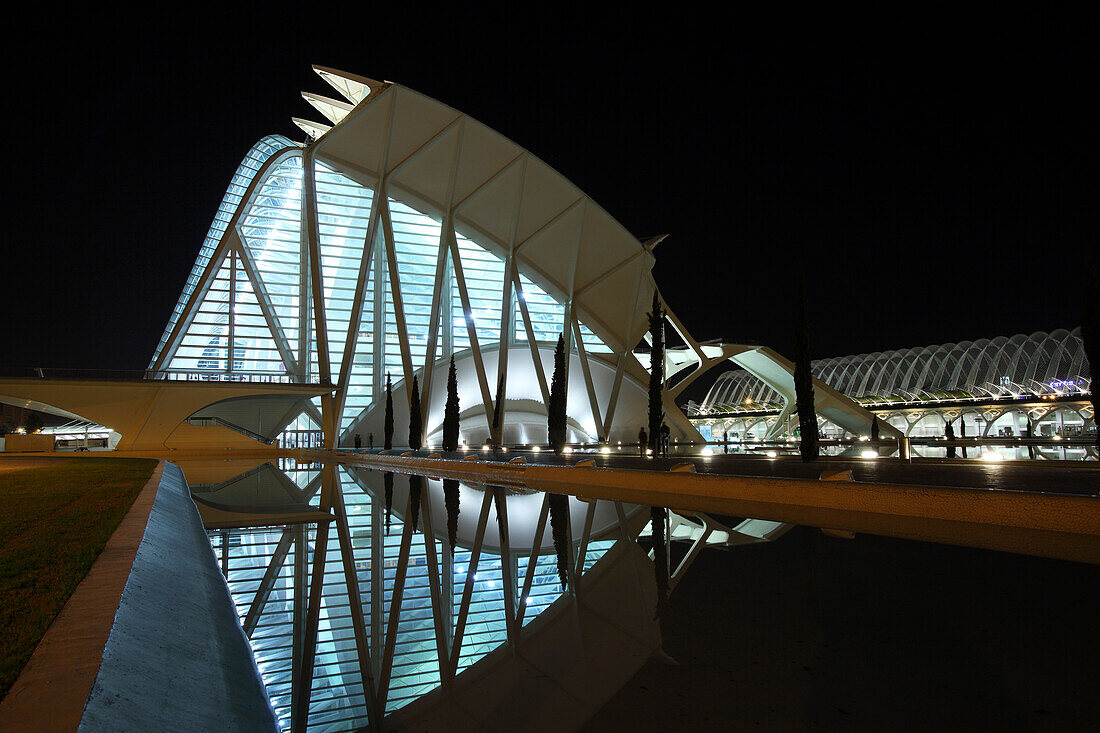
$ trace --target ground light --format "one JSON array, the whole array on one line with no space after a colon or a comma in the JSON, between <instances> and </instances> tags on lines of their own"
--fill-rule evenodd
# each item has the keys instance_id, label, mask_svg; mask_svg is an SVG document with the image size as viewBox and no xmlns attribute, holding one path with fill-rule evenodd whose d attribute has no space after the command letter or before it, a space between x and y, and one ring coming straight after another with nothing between
<instances>
[{"instance_id":1,"label":"ground light","mask_svg":"<svg viewBox=\"0 0 1100 733\"><path fill-rule=\"evenodd\" d=\"M531 446L531 451L535 453L539 453L540 451L540 446L536 445L532 445L534 446Z\"/></svg>"},{"instance_id":2,"label":"ground light","mask_svg":"<svg viewBox=\"0 0 1100 733\"><path fill-rule=\"evenodd\" d=\"M999 452L993 451L988 451L990 452L982 453L981 460L994 462L998 462L1003 460L1003 456Z\"/></svg>"},{"instance_id":3,"label":"ground light","mask_svg":"<svg viewBox=\"0 0 1100 733\"><path fill-rule=\"evenodd\" d=\"M708 457L713 455L713 450L709 448L705 448L701 450L701 455L706 456Z\"/></svg>"},{"instance_id":4,"label":"ground light","mask_svg":"<svg viewBox=\"0 0 1100 733\"><path fill-rule=\"evenodd\" d=\"M566 446L563 450L564 455L565 454L571 454L573 451L572 447L568 446Z\"/></svg>"},{"instance_id":5,"label":"ground light","mask_svg":"<svg viewBox=\"0 0 1100 733\"><path fill-rule=\"evenodd\" d=\"M605 445L600 448L599 451L601 454L606 455L611 453L611 451L609 447Z\"/></svg>"},{"instance_id":6,"label":"ground light","mask_svg":"<svg viewBox=\"0 0 1100 733\"><path fill-rule=\"evenodd\" d=\"M877 459L879 456L878 452L874 450L865 450L861 452L861 457L865 459Z\"/></svg>"},{"instance_id":7,"label":"ground light","mask_svg":"<svg viewBox=\"0 0 1100 733\"><path fill-rule=\"evenodd\" d=\"M775 458L779 455L776 451L770 450L766 452L766 456L770 458Z\"/></svg>"}]
</instances>

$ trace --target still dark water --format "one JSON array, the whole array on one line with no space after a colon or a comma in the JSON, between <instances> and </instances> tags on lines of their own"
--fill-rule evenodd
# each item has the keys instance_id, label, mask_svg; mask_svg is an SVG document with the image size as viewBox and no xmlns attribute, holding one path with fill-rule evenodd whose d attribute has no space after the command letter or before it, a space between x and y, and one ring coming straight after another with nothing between
<instances>
[{"instance_id":1,"label":"still dark water","mask_svg":"<svg viewBox=\"0 0 1100 733\"><path fill-rule=\"evenodd\" d=\"M264 523L267 512L307 514L320 504L320 467L289 464L282 471L269 463L232 477L193 483L196 500L242 516L241 524L208 531L282 729L303 717L309 730L356 730L382 714L390 725L406 729L478 728L527 729L554 719L552 729L763 730L985 728L1087 731L1100 717L1095 609L1100 598L1100 574L1094 566L874 537L837 539L800 527L771 543L702 551L675 591L657 626L653 566L636 540L648 547L648 509L570 499L570 585L563 586L544 495L459 484L457 517L440 481L394 476L389 492L384 473L338 466L336 476L346 533L333 522ZM448 706L469 679L497 687L515 683L519 708L483 694L464 700L464 709L486 707L464 723ZM674 541L670 566L674 569L689 545ZM660 644L677 665L649 659Z\"/></svg>"}]
</instances>

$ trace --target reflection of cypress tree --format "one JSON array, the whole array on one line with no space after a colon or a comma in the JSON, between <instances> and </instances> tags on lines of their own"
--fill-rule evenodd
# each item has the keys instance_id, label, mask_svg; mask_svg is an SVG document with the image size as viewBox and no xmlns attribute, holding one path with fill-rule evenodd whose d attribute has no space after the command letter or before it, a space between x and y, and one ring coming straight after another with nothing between
<instances>
[{"instance_id":1,"label":"reflection of cypress tree","mask_svg":"<svg viewBox=\"0 0 1100 733\"><path fill-rule=\"evenodd\" d=\"M880 438L880 431L879 422L877 416L872 418L872 422L870 436L870 441L878 441Z\"/></svg>"},{"instance_id":2,"label":"reflection of cypress tree","mask_svg":"<svg viewBox=\"0 0 1100 733\"><path fill-rule=\"evenodd\" d=\"M948 441L952 441L956 438L952 424L948 421L945 426L945 437ZM946 447L946 458L956 458L956 448L953 444Z\"/></svg>"},{"instance_id":3,"label":"reflection of cypress tree","mask_svg":"<svg viewBox=\"0 0 1100 733\"><path fill-rule=\"evenodd\" d=\"M959 438L966 438L965 427L965 422L962 416L960 414L960 429ZM964 444L961 448L962 459L968 458L967 449Z\"/></svg>"},{"instance_id":4,"label":"reflection of cypress tree","mask_svg":"<svg viewBox=\"0 0 1100 733\"><path fill-rule=\"evenodd\" d=\"M458 446L460 422L459 417L460 408L457 390L457 377L453 354L450 359L450 364L447 385L447 393L443 424L442 449L446 451L458 451Z\"/></svg>"},{"instance_id":5,"label":"reflection of cypress tree","mask_svg":"<svg viewBox=\"0 0 1100 733\"><path fill-rule=\"evenodd\" d=\"M569 512L567 496L556 494L549 494L549 510L552 534L557 560L558 575L563 589L568 588L568 552L570 540L568 534L568 518Z\"/></svg>"},{"instance_id":6,"label":"reflection of cypress tree","mask_svg":"<svg viewBox=\"0 0 1100 733\"><path fill-rule=\"evenodd\" d=\"M504 513L502 510L502 504L505 500L505 491L503 488L493 487L494 508L496 513L499 534L501 538L501 546L503 546L504 530Z\"/></svg>"},{"instance_id":7,"label":"reflection of cypress tree","mask_svg":"<svg viewBox=\"0 0 1100 733\"><path fill-rule=\"evenodd\" d=\"M654 289L651 312L647 314L649 321L649 328L651 340L648 418L650 447L655 458L659 455L660 434L663 414L662 393L663 389L665 352L662 309L658 291Z\"/></svg>"},{"instance_id":8,"label":"reflection of cypress tree","mask_svg":"<svg viewBox=\"0 0 1100 733\"><path fill-rule=\"evenodd\" d=\"M410 489L409 493L410 511L409 521L411 522L413 531L417 531L421 503L421 499L423 480L421 476L417 475L409 475L409 481Z\"/></svg>"},{"instance_id":9,"label":"reflection of cypress tree","mask_svg":"<svg viewBox=\"0 0 1100 733\"><path fill-rule=\"evenodd\" d=\"M384 420L384 449L388 451L392 449L393 426L393 414L392 387L390 375L387 372L386 381L386 398Z\"/></svg>"},{"instance_id":10,"label":"reflection of cypress tree","mask_svg":"<svg viewBox=\"0 0 1100 733\"><path fill-rule=\"evenodd\" d=\"M388 534L390 529L392 510L393 486L394 477L392 473L388 472L384 474L385 519L385 524L386 534Z\"/></svg>"},{"instance_id":11,"label":"reflection of cypress tree","mask_svg":"<svg viewBox=\"0 0 1100 733\"><path fill-rule=\"evenodd\" d=\"M392 387L390 373L386 375L386 398L384 420L384 450L392 450L392 442L394 425L393 414ZM385 510L386 508L385 523L386 534L389 534L392 512L393 482L393 473L386 472L384 476Z\"/></svg>"},{"instance_id":12,"label":"reflection of cypress tree","mask_svg":"<svg viewBox=\"0 0 1100 733\"><path fill-rule=\"evenodd\" d=\"M450 545L451 555L453 559L456 543L458 522L460 509L460 500L459 481L451 479L443 479L443 487L447 517L448 536Z\"/></svg>"},{"instance_id":13,"label":"reflection of cypress tree","mask_svg":"<svg viewBox=\"0 0 1100 733\"><path fill-rule=\"evenodd\" d=\"M422 446L423 434L422 425L421 404L418 383L418 378L414 376L412 387L410 406L410 420L409 445L412 450L419 450Z\"/></svg>"},{"instance_id":14,"label":"reflection of cypress tree","mask_svg":"<svg viewBox=\"0 0 1100 733\"><path fill-rule=\"evenodd\" d=\"M564 336L562 333L558 340L554 356L554 368L550 391L550 401L548 407L548 443L555 453L561 453L565 446L566 438L567 412L566 377Z\"/></svg>"},{"instance_id":15,"label":"reflection of cypress tree","mask_svg":"<svg viewBox=\"0 0 1100 733\"><path fill-rule=\"evenodd\" d=\"M814 399L814 391L809 350L809 330L806 297L805 273L800 265L798 273L797 291L796 352L794 379L796 402L800 431L800 453L804 462L812 462L818 458L818 430Z\"/></svg>"},{"instance_id":16,"label":"reflection of cypress tree","mask_svg":"<svg viewBox=\"0 0 1100 733\"><path fill-rule=\"evenodd\" d=\"M668 565L665 535L666 531L666 509L658 507L651 507L651 526L653 539L655 578L657 589L657 605L654 617L662 617L666 609L669 590Z\"/></svg>"}]
</instances>

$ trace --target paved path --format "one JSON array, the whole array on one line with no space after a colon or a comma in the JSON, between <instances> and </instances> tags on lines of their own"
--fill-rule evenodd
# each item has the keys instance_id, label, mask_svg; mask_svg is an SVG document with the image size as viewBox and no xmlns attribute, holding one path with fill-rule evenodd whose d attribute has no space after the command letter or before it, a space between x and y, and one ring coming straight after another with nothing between
<instances>
[{"instance_id":1,"label":"paved path","mask_svg":"<svg viewBox=\"0 0 1100 733\"><path fill-rule=\"evenodd\" d=\"M825 459L808 465L795 458L768 459L763 457L722 455L707 457L676 456L666 459L643 459L637 456L576 453L566 456L557 456L544 452L538 454L512 451L495 455L490 452L477 451L478 459L506 461L522 455L527 462L554 465L570 465L587 458L595 460L597 466L630 469L666 471L677 463L692 462L697 472L742 476L817 479L823 471L851 469L855 481L938 487L949 487L1100 496L1100 462L989 462L977 460L951 460L923 459L908 463L892 459L867 460ZM416 451L412 455L427 456L439 451ZM474 452L441 455L462 458Z\"/></svg>"}]
</instances>

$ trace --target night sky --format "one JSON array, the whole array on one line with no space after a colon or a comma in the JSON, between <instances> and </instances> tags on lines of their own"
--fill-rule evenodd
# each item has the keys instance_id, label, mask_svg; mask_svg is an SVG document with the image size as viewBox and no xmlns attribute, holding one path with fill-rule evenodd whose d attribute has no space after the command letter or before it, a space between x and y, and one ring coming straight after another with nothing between
<instances>
[{"instance_id":1,"label":"night sky","mask_svg":"<svg viewBox=\"0 0 1100 733\"><path fill-rule=\"evenodd\" d=\"M7 94L6 301L0 320L1 365L141 369L146 366L235 167L256 139L273 132L304 139L289 117L322 118L297 95L302 90L337 96L310 68L315 63L403 84L462 110L522 145L565 175L639 237L669 233L656 252L655 277L667 300L697 338L757 341L791 353L794 273L800 260L811 274L812 355L821 357L1078 326L1081 252L1094 246L1095 169L1085 170L1085 127L1097 88L1095 24L1091 18L1040 14L993 18L951 10L927 17L681 16L673 5L653 14L634 8L605 16L548 6L544 17L464 13L440 16L426 8L401 16L300 7L293 11L222 11L188 16L142 15L114 18L112 5L84 17L57 10L27 20L6 39Z\"/></svg>"}]
</instances>

